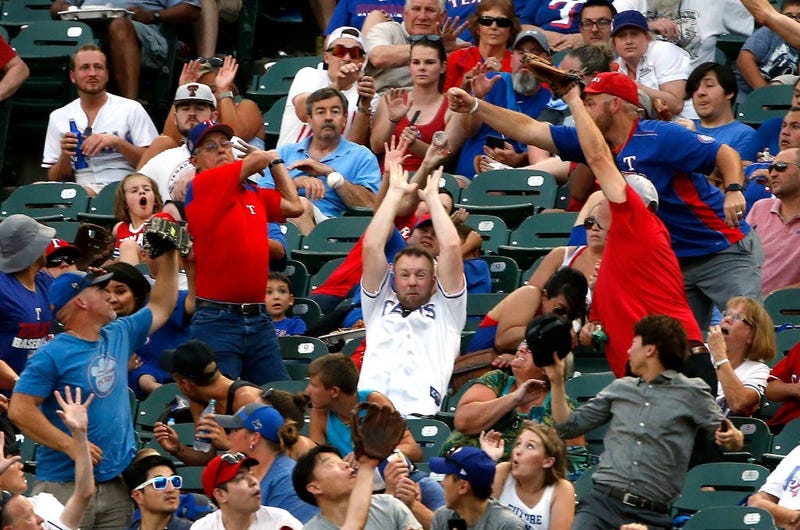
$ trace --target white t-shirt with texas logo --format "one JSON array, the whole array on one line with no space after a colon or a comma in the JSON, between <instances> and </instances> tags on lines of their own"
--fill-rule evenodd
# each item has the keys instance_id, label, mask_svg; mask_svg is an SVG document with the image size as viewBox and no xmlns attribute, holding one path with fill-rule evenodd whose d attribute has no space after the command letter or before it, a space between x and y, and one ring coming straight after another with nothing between
<instances>
[{"instance_id":1,"label":"white t-shirt with texas logo","mask_svg":"<svg viewBox=\"0 0 800 530\"><path fill-rule=\"evenodd\" d=\"M768 477L765 483L761 488L760 491L774 496L779 499L778 505L795 510L800 509L800 445L788 454Z\"/></svg>"}]
</instances>

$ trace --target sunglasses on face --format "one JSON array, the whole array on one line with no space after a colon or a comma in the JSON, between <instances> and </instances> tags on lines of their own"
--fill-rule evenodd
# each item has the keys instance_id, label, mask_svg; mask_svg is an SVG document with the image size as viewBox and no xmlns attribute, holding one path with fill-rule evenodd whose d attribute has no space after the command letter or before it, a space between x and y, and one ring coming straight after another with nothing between
<instances>
[{"instance_id":1,"label":"sunglasses on face","mask_svg":"<svg viewBox=\"0 0 800 530\"><path fill-rule=\"evenodd\" d=\"M612 21L607 18L601 18L596 20L587 19L580 22L580 27L585 30L590 30L593 26L597 26L598 29L605 29L610 27Z\"/></svg>"},{"instance_id":2,"label":"sunglasses on face","mask_svg":"<svg viewBox=\"0 0 800 530\"><path fill-rule=\"evenodd\" d=\"M432 42L433 43L437 43L441 41L441 36L433 34L429 35L410 35L410 41L412 44L424 41Z\"/></svg>"},{"instance_id":3,"label":"sunglasses on face","mask_svg":"<svg viewBox=\"0 0 800 530\"><path fill-rule=\"evenodd\" d=\"M587 231L593 229L591 228L596 224L599 229L603 230L604 228L593 215L585 218L584 223L583 222L584 227Z\"/></svg>"},{"instance_id":4,"label":"sunglasses on face","mask_svg":"<svg viewBox=\"0 0 800 530\"><path fill-rule=\"evenodd\" d=\"M76 263L75 258L66 256L62 256L64 257L60 257L48 258L46 266L49 267L59 267L62 263L66 263L68 265L72 265Z\"/></svg>"},{"instance_id":5,"label":"sunglasses on face","mask_svg":"<svg viewBox=\"0 0 800 530\"><path fill-rule=\"evenodd\" d=\"M495 22L499 28L510 28L512 25L512 19L505 17L481 16L478 19L478 24L485 27L489 27Z\"/></svg>"},{"instance_id":6,"label":"sunglasses on face","mask_svg":"<svg viewBox=\"0 0 800 530\"><path fill-rule=\"evenodd\" d=\"M157 476L144 482L135 488L135 490L141 490L152 484L154 490L159 491L165 490L168 484L172 484L173 489L179 490L182 486L182 477L179 475L173 475L169 477L161 476Z\"/></svg>"},{"instance_id":7,"label":"sunglasses on face","mask_svg":"<svg viewBox=\"0 0 800 530\"><path fill-rule=\"evenodd\" d=\"M338 44L327 49L326 51L334 56L338 58L344 58L348 53L351 59L359 59L364 57L365 53L363 49L356 46L350 47L340 44Z\"/></svg>"},{"instance_id":8,"label":"sunglasses on face","mask_svg":"<svg viewBox=\"0 0 800 530\"><path fill-rule=\"evenodd\" d=\"M768 172L772 172L773 170L779 173L783 172L787 169L790 164L800 167L800 164L792 162L788 162L780 161L781 162L776 162L768 166Z\"/></svg>"}]
</instances>

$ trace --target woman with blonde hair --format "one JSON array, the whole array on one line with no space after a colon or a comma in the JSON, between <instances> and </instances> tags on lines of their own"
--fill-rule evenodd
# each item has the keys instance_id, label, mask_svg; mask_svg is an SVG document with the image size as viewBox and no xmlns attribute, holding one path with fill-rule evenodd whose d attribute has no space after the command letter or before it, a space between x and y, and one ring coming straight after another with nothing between
<instances>
[{"instance_id":1,"label":"woman with blonde hair","mask_svg":"<svg viewBox=\"0 0 800 530\"><path fill-rule=\"evenodd\" d=\"M526 522L526 530L568 530L572 524L575 510L575 493L573 485L566 478L567 455L565 445L552 427L527 421L515 441L511 454L511 460L497 465L492 496ZM500 434L494 431L481 434L481 448L496 460L503 454L504 442Z\"/></svg>"},{"instance_id":2,"label":"woman with blonde hair","mask_svg":"<svg viewBox=\"0 0 800 530\"><path fill-rule=\"evenodd\" d=\"M708 346L718 378L717 401L725 412L730 410L731 414L741 416L750 416L758 409L765 390L770 368L765 362L774 359L776 352L776 347L773 321L760 302L752 298L744 297L733 297L728 301L720 325L710 327L708 338Z\"/></svg>"}]
</instances>

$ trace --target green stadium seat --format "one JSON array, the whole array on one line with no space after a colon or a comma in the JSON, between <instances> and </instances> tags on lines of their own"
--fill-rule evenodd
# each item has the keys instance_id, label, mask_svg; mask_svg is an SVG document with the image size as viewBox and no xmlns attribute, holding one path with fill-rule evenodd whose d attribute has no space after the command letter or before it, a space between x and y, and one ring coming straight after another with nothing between
<instances>
[{"instance_id":1,"label":"green stadium seat","mask_svg":"<svg viewBox=\"0 0 800 530\"><path fill-rule=\"evenodd\" d=\"M265 133L265 144L267 149L271 149L275 147L279 138L283 114L287 103L287 97L283 96L276 100L270 107L268 111L264 112L263 117Z\"/></svg>"},{"instance_id":2,"label":"green stadium seat","mask_svg":"<svg viewBox=\"0 0 800 530\"><path fill-rule=\"evenodd\" d=\"M327 347L324 342L315 337L297 336L285 336L283 337L278 337L279 344L284 364L291 378L295 380L304 380L307 378L308 366L313 360L329 353Z\"/></svg>"},{"instance_id":3,"label":"green stadium seat","mask_svg":"<svg viewBox=\"0 0 800 530\"><path fill-rule=\"evenodd\" d=\"M787 324L792 324L800 327L800 288L787 288L771 292L764 300L764 307L772 319L775 326L781 326Z\"/></svg>"},{"instance_id":4,"label":"green stadium seat","mask_svg":"<svg viewBox=\"0 0 800 530\"><path fill-rule=\"evenodd\" d=\"M519 266L524 269L528 268L539 258L550 252L553 248L565 245L568 243L572 228L577 217L577 213L567 212L563 213L553 213L539 214L529 217L516 229L511 232L508 245L499 245L498 253L515 259Z\"/></svg>"},{"instance_id":5,"label":"green stadium seat","mask_svg":"<svg viewBox=\"0 0 800 530\"><path fill-rule=\"evenodd\" d=\"M520 271L515 261L511 258L504 256L495 256L487 255L480 258L488 263L491 277L492 289L491 293L509 293L515 290L519 284Z\"/></svg>"},{"instance_id":6,"label":"green stadium seat","mask_svg":"<svg viewBox=\"0 0 800 530\"><path fill-rule=\"evenodd\" d=\"M247 92L247 97L257 102L260 108L269 108L280 98L287 95L296 74L302 67L317 67L322 61L321 56L307 56L303 57L286 57L278 60L262 75L253 77L251 87Z\"/></svg>"},{"instance_id":7,"label":"green stadium seat","mask_svg":"<svg viewBox=\"0 0 800 530\"><path fill-rule=\"evenodd\" d=\"M40 221L76 220L79 213L87 211L89 204L89 195L83 187L74 183L47 182L19 186L2 204L0 215L4 218L14 214L24 214Z\"/></svg>"},{"instance_id":8,"label":"green stadium seat","mask_svg":"<svg viewBox=\"0 0 800 530\"><path fill-rule=\"evenodd\" d=\"M764 509L746 506L707 507L698 512L683 526L683 530L774 530L776 526L772 515Z\"/></svg>"},{"instance_id":9,"label":"green stadium seat","mask_svg":"<svg viewBox=\"0 0 800 530\"><path fill-rule=\"evenodd\" d=\"M717 462L698 465L689 470L680 496L675 502L673 508L677 513L686 514L691 514L710 507L734 507L749 495L756 492L763 485L770 471L761 465L747 463Z\"/></svg>"},{"instance_id":10,"label":"green stadium seat","mask_svg":"<svg viewBox=\"0 0 800 530\"><path fill-rule=\"evenodd\" d=\"M497 254L497 250L499 246L508 244L509 232L505 222L499 217L493 215L477 214L470 214L466 219L465 224L480 234L483 241L482 246L482 253L486 253Z\"/></svg>"},{"instance_id":11,"label":"green stadium seat","mask_svg":"<svg viewBox=\"0 0 800 530\"><path fill-rule=\"evenodd\" d=\"M540 171L523 169L511 169L507 170L496 170L478 174L468 187L462 190L459 205L471 213L477 213L493 215L503 218L509 227L516 227L526 218L542 208L553 208L555 205L558 187L552 174Z\"/></svg>"},{"instance_id":12,"label":"green stadium seat","mask_svg":"<svg viewBox=\"0 0 800 530\"><path fill-rule=\"evenodd\" d=\"M745 100L738 105L736 114L738 120L748 125L757 127L766 120L775 117L783 117L791 107L793 89L793 85L769 85L756 89L746 96Z\"/></svg>"},{"instance_id":13,"label":"green stadium seat","mask_svg":"<svg viewBox=\"0 0 800 530\"><path fill-rule=\"evenodd\" d=\"M304 263L311 274L318 272L324 263L333 259L346 256L364 232L371 218L357 216L350 217L329 218L318 224L308 235L304 236L300 248L292 253L292 258Z\"/></svg>"}]
</instances>

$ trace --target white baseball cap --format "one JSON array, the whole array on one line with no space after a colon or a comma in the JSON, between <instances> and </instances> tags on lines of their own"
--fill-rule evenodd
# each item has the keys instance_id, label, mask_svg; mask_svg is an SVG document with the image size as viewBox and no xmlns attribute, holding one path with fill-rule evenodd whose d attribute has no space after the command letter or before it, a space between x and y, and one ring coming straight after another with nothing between
<instances>
[{"instance_id":1,"label":"white baseball cap","mask_svg":"<svg viewBox=\"0 0 800 530\"><path fill-rule=\"evenodd\" d=\"M174 104L175 104L185 101L200 101L210 104L215 110L216 106L216 99L210 87L207 85L199 83L190 83L179 86L177 89L174 98Z\"/></svg>"},{"instance_id":2,"label":"white baseball cap","mask_svg":"<svg viewBox=\"0 0 800 530\"><path fill-rule=\"evenodd\" d=\"M356 41L361 47L363 50L364 44L361 32L357 28L349 26L342 26L337 28L328 35L326 42L326 47L328 47L336 40L340 38L348 38Z\"/></svg>"}]
</instances>

